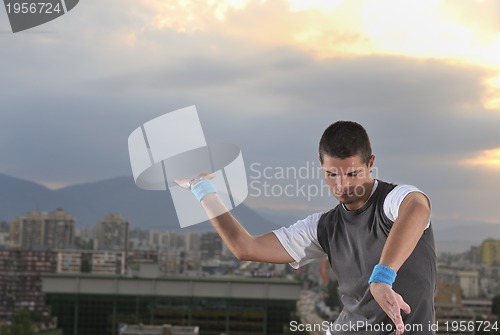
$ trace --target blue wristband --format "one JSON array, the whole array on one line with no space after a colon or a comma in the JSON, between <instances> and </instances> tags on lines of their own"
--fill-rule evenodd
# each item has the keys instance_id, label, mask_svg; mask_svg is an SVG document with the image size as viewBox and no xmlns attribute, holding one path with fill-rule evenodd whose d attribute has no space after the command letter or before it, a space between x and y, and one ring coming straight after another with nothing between
<instances>
[{"instance_id":1,"label":"blue wristband","mask_svg":"<svg viewBox=\"0 0 500 335\"><path fill-rule=\"evenodd\" d=\"M210 181L211 180L204 179L194 184L191 188L192 193L194 194L198 201L200 201L207 195L212 193L216 193L216 189Z\"/></svg>"},{"instance_id":2,"label":"blue wristband","mask_svg":"<svg viewBox=\"0 0 500 335\"><path fill-rule=\"evenodd\" d=\"M382 264L377 264L374 268L370 278L368 282L369 285L373 282L378 283L385 283L391 286L391 288L395 280L397 275L395 271L389 267Z\"/></svg>"}]
</instances>

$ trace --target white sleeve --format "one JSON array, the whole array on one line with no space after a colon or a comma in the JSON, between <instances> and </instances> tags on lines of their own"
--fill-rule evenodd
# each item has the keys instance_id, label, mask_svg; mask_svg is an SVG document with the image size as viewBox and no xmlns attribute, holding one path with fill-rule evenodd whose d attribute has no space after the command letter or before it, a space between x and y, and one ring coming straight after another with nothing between
<instances>
[{"instance_id":1,"label":"white sleeve","mask_svg":"<svg viewBox=\"0 0 500 335\"><path fill-rule=\"evenodd\" d=\"M384 202L383 208L386 216L393 222L398 218L399 208L405 197L410 193L414 192L418 192L423 194L427 197L430 206L430 200L424 192L420 191L417 187L410 185L398 185L388 194ZM426 227L426 230L430 225L430 216L429 221Z\"/></svg>"},{"instance_id":2,"label":"white sleeve","mask_svg":"<svg viewBox=\"0 0 500 335\"><path fill-rule=\"evenodd\" d=\"M315 213L302 220L297 221L296 223L288 227L283 227L273 231L276 236L285 249L294 260L295 261L289 264L296 269L316 259L323 258L327 256L320 245L317 236L317 228L320 217L324 213Z\"/></svg>"}]
</instances>

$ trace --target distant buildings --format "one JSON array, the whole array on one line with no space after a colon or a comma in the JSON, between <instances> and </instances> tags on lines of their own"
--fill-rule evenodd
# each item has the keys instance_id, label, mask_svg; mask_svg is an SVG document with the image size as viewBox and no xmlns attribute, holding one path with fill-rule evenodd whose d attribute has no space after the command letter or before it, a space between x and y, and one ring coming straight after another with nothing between
<instances>
[{"instance_id":1,"label":"distant buildings","mask_svg":"<svg viewBox=\"0 0 500 335\"><path fill-rule=\"evenodd\" d=\"M124 275L126 272L126 251L92 251L92 263L91 272L94 274L100 274L115 275L113 274Z\"/></svg>"},{"instance_id":2,"label":"distant buildings","mask_svg":"<svg viewBox=\"0 0 500 335\"><path fill-rule=\"evenodd\" d=\"M227 257L221 238L215 233L186 232L130 228L130 223L120 214L108 214L93 227L79 229L79 235L75 233L75 219L61 209L51 212L33 212L17 218L10 223L0 222L0 244L12 248L0 251L0 320L10 318L18 309L27 308L43 316L49 316L49 304L66 332L72 333L117 334L120 325L129 324L120 328L121 335L166 334L175 335L180 328L163 326L167 324L197 325L204 334L219 334L230 330L230 334L279 334L295 309L295 301L300 284L281 281L269 277L285 277L285 265L280 266L249 262L238 262L231 256ZM438 270L439 280L436 298L436 318L440 325L460 319L468 322L480 317L491 318L491 298L500 293L500 240L485 240L481 246L472 248L470 253L452 259ZM217 278L213 275L231 274L232 277ZM436 334L445 334L446 329L440 328ZM140 326L141 322L156 326ZM183 328L190 335L193 329ZM312 277L316 280L320 277L316 274Z\"/></svg>"},{"instance_id":3,"label":"distant buildings","mask_svg":"<svg viewBox=\"0 0 500 335\"><path fill-rule=\"evenodd\" d=\"M482 262L484 265L491 266L495 265L500 266L500 240L496 240L490 239L491 240L486 240L482 242L481 249Z\"/></svg>"},{"instance_id":4,"label":"distant buildings","mask_svg":"<svg viewBox=\"0 0 500 335\"><path fill-rule=\"evenodd\" d=\"M4 320L8 319L19 310L27 309L37 314L40 319L49 318L49 308L45 303L45 298L42 291L42 274L53 273L56 268L56 260L55 253L50 251L7 250L0 250L0 320Z\"/></svg>"},{"instance_id":5,"label":"distant buildings","mask_svg":"<svg viewBox=\"0 0 500 335\"><path fill-rule=\"evenodd\" d=\"M97 249L102 250L122 250L126 251L128 249L129 227L129 222L122 216L118 214L110 214L105 217L98 223L97 230Z\"/></svg>"},{"instance_id":6,"label":"distant buildings","mask_svg":"<svg viewBox=\"0 0 500 335\"><path fill-rule=\"evenodd\" d=\"M441 266L438 271L439 279L439 283L447 284L451 288L453 284L457 286L459 290L459 295L455 299L461 300L462 297L467 299L470 298L476 298L480 296L480 290L479 271L468 271L464 270L445 267Z\"/></svg>"},{"instance_id":7,"label":"distant buildings","mask_svg":"<svg viewBox=\"0 0 500 335\"><path fill-rule=\"evenodd\" d=\"M268 277L285 277L282 273L270 271L265 264L257 263L240 268L235 258L226 256L221 238L214 233L168 231L162 230L130 229L130 223L120 214L109 214L92 227L75 228L76 220L61 208L51 212L36 211L16 218L10 222L0 221L0 322L9 320L18 310L26 308L49 320L50 312L62 322L68 333L73 333L74 327L90 327L87 333L97 334L101 331L111 334L111 321L108 307L110 301L114 301L117 320L112 329L117 334L117 324L149 323L152 319L158 327L151 331L157 331L162 324L171 324L194 325L217 331L217 335L230 328L234 333L240 331L246 334L262 334L265 327L269 333L277 333L294 309L293 293L282 302L267 299L274 295L271 286L279 291L290 286L265 284L260 298L255 294L253 281L241 286L239 280L263 273ZM83 278L97 278L91 284L79 286L79 300L71 307L83 311L89 311L87 315L78 315L78 326L62 320L76 315L74 310L65 310L67 296L52 297L46 304L41 277L53 276L82 278L81 283L87 283ZM228 284L221 284L208 280L200 287L193 278L208 277L214 274L234 274L235 281ZM115 296L104 283L112 284L119 281L122 292L130 292L133 296ZM165 292L162 288L168 276L178 278ZM127 335L136 330L141 334L140 329L129 326ZM132 310L138 312L131 321L128 317ZM90 329L94 323L105 327ZM234 296L223 296L228 289ZM158 283L158 287L148 286L150 282ZM191 309L186 320L186 309ZM125 308L117 307L123 301ZM206 308L211 311L208 319ZM171 327L172 335L185 333L173 332ZM152 311L148 306L154 306Z\"/></svg>"},{"instance_id":8,"label":"distant buildings","mask_svg":"<svg viewBox=\"0 0 500 335\"><path fill-rule=\"evenodd\" d=\"M126 259L127 259L125 251L112 251L90 250L65 250L57 252L57 273L70 273L74 274L79 273L90 273L98 275L126 275Z\"/></svg>"},{"instance_id":9,"label":"distant buildings","mask_svg":"<svg viewBox=\"0 0 500 335\"><path fill-rule=\"evenodd\" d=\"M10 225L8 222L1 220L0 221L0 247L6 246L10 244Z\"/></svg>"},{"instance_id":10,"label":"distant buildings","mask_svg":"<svg viewBox=\"0 0 500 335\"><path fill-rule=\"evenodd\" d=\"M77 273L81 272L82 258L82 252L77 250L68 250L66 251L61 251L57 253L57 273Z\"/></svg>"},{"instance_id":11,"label":"distant buildings","mask_svg":"<svg viewBox=\"0 0 500 335\"><path fill-rule=\"evenodd\" d=\"M51 212L33 212L17 218L12 221L10 227L10 239L13 247L30 250L40 248L45 248L50 250L59 249L64 249L74 243L75 219L60 208Z\"/></svg>"},{"instance_id":12,"label":"distant buildings","mask_svg":"<svg viewBox=\"0 0 500 335\"><path fill-rule=\"evenodd\" d=\"M198 232L188 231L186 234L186 243L185 248L187 252L196 252L200 250L201 242L201 234Z\"/></svg>"},{"instance_id":13,"label":"distant buildings","mask_svg":"<svg viewBox=\"0 0 500 335\"><path fill-rule=\"evenodd\" d=\"M221 237L216 233L206 233L201 236L200 243L201 259L204 260L216 258L220 258L222 254L223 248L223 243Z\"/></svg>"}]
</instances>

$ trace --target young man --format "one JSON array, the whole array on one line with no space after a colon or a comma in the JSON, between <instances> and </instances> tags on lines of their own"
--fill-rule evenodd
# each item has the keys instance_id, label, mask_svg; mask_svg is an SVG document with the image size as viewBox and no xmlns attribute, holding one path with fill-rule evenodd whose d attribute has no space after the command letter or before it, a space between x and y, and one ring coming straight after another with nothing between
<instances>
[{"instance_id":1,"label":"young man","mask_svg":"<svg viewBox=\"0 0 500 335\"><path fill-rule=\"evenodd\" d=\"M370 174L374 161L369 138L362 125L349 121L339 121L328 127L322 135L319 146L319 157L327 184L339 204L329 212L313 214L289 227L285 227L260 236L252 236L243 227L225 208L210 181L211 175L203 174L197 177L178 181L179 185L191 189L211 219L212 223L228 247L238 259L275 263L289 263L292 267L297 268L314 260L327 257L337 277L344 308L328 332L332 334L434 334L430 327L434 322L434 305L433 300L436 283L436 260L433 234L430 222L430 204L428 198L412 185L396 185L373 179Z\"/></svg>"}]
</instances>

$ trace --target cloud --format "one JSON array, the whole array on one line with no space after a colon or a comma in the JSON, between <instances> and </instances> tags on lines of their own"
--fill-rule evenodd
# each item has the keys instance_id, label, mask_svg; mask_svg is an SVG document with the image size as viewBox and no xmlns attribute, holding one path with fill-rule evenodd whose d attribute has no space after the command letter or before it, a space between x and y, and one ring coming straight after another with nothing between
<instances>
[{"instance_id":1,"label":"cloud","mask_svg":"<svg viewBox=\"0 0 500 335\"><path fill-rule=\"evenodd\" d=\"M130 174L126 141L131 131L151 118L196 103L208 142L232 142L241 147L247 165L257 162L265 166L299 166L316 161L318 140L323 130L337 119L354 119L366 127L371 137L381 178L399 182L414 183L432 196L435 211L443 217L450 213L491 217L495 215L496 178L492 170L482 171L481 181L471 177L471 171L479 166L466 165L462 161L470 159L485 163L489 156L482 150L500 147L498 110L484 108L485 93L493 100L497 94L491 79L498 75L498 68L486 58L466 58L467 54L494 54L498 24L495 12L488 10L483 23L480 16L465 14L484 9L472 1L461 5L448 1L427 1L417 4L417 21L435 9L429 29L440 28L430 36L425 27L413 30L411 24L386 14L377 18L388 22L374 25L390 35L370 35L369 13L361 10L363 4L374 6L370 1L343 1L330 10L320 6L292 9L289 1L248 1L233 5L220 1L152 1L113 0L104 2L87 1L68 14L33 33L1 36L3 61L0 65L1 132L0 137L0 172L53 185L68 184ZM307 203L300 199L261 199L260 205L294 208L314 208L331 206L331 198L320 199ZM467 44L461 45L452 31L448 45L445 30L455 25L471 30ZM426 50L409 50L397 41L410 40L417 49L422 46L450 45L449 53L441 54ZM397 2L384 1L400 11L406 10ZM424 35L435 39L421 44L419 38ZM486 1L482 3L489 9L495 2ZM399 24L394 31L388 28L394 23ZM435 26L445 17L443 27Z\"/></svg>"},{"instance_id":2,"label":"cloud","mask_svg":"<svg viewBox=\"0 0 500 335\"><path fill-rule=\"evenodd\" d=\"M166 5L165 1L149 0L145 3L155 11L156 29L172 29L185 32L199 31L234 37L263 46L286 46L300 49L316 57L332 59L340 57L390 55L423 59L435 59L454 64L464 64L488 68L489 73L483 84L489 89L484 91L481 102L486 109L499 110L498 100L500 95L498 86L490 85L491 79L497 77L500 72L500 62L496 56L500 50L500 39L497 2L492 0L461 3L455 1L431 0L420 1L410 4L396 0L326 1L305 2L296 0L282 1L240 1L236 3L229 1L189 1Z\"/></svg>"},{"instance_id":3,"label":"cloud","mask_svg":"<svg viewBox=\"0 0 500 335\"><path fill-rule=\"evenodd\" d=\"M475 155L475 157L463 160L462 163L467 166L476 167L494 168L495 169L500 168L500 148L491 149L483 150Z\"/></svg>"}]
</instances>

